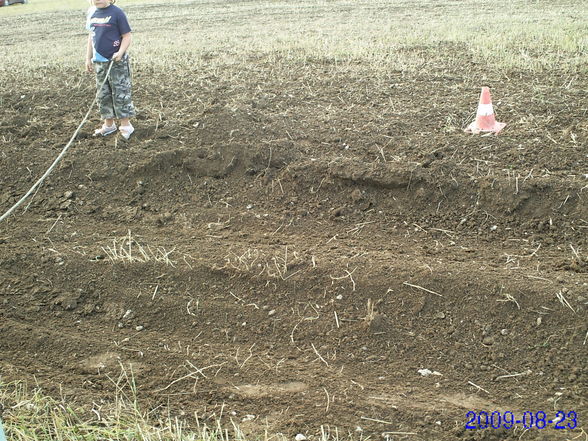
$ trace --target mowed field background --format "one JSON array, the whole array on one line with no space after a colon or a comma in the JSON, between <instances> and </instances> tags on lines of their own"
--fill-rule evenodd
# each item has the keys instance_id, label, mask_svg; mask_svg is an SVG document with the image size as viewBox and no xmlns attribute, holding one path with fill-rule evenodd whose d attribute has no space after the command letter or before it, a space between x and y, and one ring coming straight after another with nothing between
<instances>
[{"instance_id":1,"label":"mowed field background","mask_svg":"<svg viewBox=\"0 0 588 441\"><path fill-rule=\"evenodd\" d=\"M241 60L250 53L286 56L297 61L321 57L338 62L363 61L382 68L424 69L426 60L419 56L419 50L449 45L468 54L476 62L489 61L488 69L524 68L533 70L558 67L580 69L586 65L585 7L573 1L541 2L495 2L490 5L475 1L411 2L407 1L339 2L196 2L168 1L158 4L140 0L127 0L119 3L132 17L137 38L133 50L138 60L155 64L178 63L186 56L186 63L199 63L203 55L218 52L224 58ZM11 19L4 29L14 26L17 33L29 37L5 54L5 65L14 64L31 68L47 65L73 66L80 53L79 47L72 43L72 36L85 33L79 25L86 3L82 0L33 0L28 4L2 9L2 17ZM34 39L35 34L47 29L40 25L46 20L59 19L59 32L47 31L47 37L55 44L41 48ZM434 52L427 57L435 62Z\"/></svg>"},{"instance_id":2,"label":"mowed field background","mask_svg":"<svg viewBox=\"0 0 588 441\"><path fill-rule=\"evenodd\" d=\"M576 0L278 1L164 1L118 0L133 27L132 60L137 130L129 144L115 136L97 140L90 135L100 121L95 110L68 154L32 199L0 226L0 415L9 440L167 440L292 439L299 433L311 439L465 440L587 440L588 404L588 3ZM0 215L10 208L49 166L81 122L95 94L94 77L85 73L85 0L31 0L26 4L0 8ZM545 412L550 419L563 410L568 419L563 430L518 425L465 429L468 412ZM474 119L481 86L490 86L497 120L508 123L501 135L470 136L462 131Z\"/></svg>"}]
</instances>

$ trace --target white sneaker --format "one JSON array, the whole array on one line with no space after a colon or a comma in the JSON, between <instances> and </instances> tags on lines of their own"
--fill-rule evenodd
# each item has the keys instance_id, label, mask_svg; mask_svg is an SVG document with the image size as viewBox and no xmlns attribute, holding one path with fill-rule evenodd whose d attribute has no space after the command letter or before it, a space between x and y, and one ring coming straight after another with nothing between
<instances>
[{"instance_id":1,"label":"white sneaker","mask_svg":"<svg viewBox=\"0 0 588 441\"><path fill-rule=\"evenodd\" d=\"M135 130L133 126L130 124L127 126L122 126L122 124L119 128L119 130L121 134L125 140L128 140L134 131Z\"/></svg>"},{"instance_id":2,"label":"white sneaker","mask_svg":"<svg viewBox=\"0 0 588 441\"><path fill-rule=\"evenodd\" d=\"M117 128L115 123L111 126L107 126L104 124L99 128L94 131L94 136L106 136L116 132Z\"/></svg>"}]
</instances>

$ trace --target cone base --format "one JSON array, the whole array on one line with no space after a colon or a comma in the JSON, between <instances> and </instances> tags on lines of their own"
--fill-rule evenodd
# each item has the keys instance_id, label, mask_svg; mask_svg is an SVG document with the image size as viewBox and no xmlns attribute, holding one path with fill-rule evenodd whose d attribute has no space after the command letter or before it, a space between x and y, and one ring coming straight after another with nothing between
<instances>
[{"instance_id":1,"label":"cone base","mask_svg":"<svg viewBox=\"0 0 588 441\"><path fill-rule=\"evenodd\" d=\"M495 122L491 127L485 128L480 128L477 123L477 121L474 121L463 131L474 134L485 133L499 133L506 125L506 123Z\"/></svg>"}]
</instances>

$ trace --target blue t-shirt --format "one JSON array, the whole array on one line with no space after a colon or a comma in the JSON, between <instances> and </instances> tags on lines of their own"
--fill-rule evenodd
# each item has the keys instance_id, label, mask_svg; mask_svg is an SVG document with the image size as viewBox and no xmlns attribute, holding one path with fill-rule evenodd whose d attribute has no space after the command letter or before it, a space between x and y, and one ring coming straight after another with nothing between
<instances>
[{"instance_id":1,"label":"blue t-shirt","mask_svg":"<svg viewBox=\"0 0 588 441\"><path fill-rule=\"evenodd\" d=\"M95 61L108 61L119 50L122 40L122 35L131 32L131 28L129 24L126 16L120 8L112 4L105 8L97 8L92 14L88 21L90 30L92 34Z\"/></svg>"}]
</instances>

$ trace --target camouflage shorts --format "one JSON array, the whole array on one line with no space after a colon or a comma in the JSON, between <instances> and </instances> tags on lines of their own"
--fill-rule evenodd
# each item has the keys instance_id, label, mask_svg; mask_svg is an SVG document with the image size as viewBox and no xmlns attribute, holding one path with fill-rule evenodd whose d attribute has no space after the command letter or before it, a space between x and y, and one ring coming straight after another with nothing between
<instances>
[{"instance_id":1,"label":"camouflage shorts","mask_svg":"<svg viewBox=\"0 0 588 441\"><path fill-rule=\"evenodd\" d=\"M108 80L104 82L105 77L108 71L109 63L103 62L94 62L98 92L97 98L101 119L126 118L136 116L131 94L131 74L128 55L125 55L122 60L118 62L114 62Z\"/></svg>"}]
</instances>

